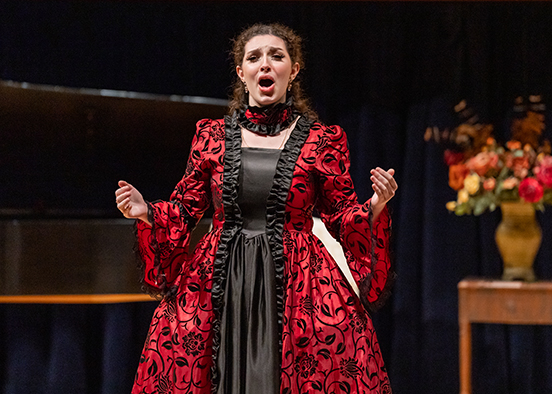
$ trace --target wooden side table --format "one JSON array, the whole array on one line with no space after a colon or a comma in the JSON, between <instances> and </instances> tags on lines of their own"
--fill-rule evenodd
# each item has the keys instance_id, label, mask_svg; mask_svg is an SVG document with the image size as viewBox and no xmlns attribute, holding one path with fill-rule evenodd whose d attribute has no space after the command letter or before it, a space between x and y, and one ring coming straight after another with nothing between
<instances>
[{"instance_id":1,"label":"wooden side table","mask_svg":"<svg viewBox=\"0 0 552 394\"><path fill-rule=\"evenodd\" d=\"M527 282L492 280L486 280L474 278L468 278L459 282L458 286L459 304L459 341L460 375L460 394L471 394L472 390L471 381L471 364L472 360L471 343L471 323L521 324L536 325L552 325L552 281Z\"/></svg>"}]
</instances>

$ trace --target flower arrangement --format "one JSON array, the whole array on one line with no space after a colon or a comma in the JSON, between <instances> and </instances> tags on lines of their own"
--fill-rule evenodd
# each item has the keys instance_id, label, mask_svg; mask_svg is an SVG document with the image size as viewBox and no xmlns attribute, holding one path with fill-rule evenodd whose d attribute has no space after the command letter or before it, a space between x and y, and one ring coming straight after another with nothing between
<instances>
[{"instance_id":1,"label":"flower arrangement","mask_svg":"<svg viewBox=\"0 0 552 394\"><path fill-rule=\"evenodd\" d=\"M439 136L440 141L447 141L447 146L444 152L445 161L449 168L449 186L457 192L457 199L446 204L447 209L457 215L473 214L479 215L487 211L493 211L504 202L522 201L533 204L536 209L544 210L544 204L552 204L552 159L550 142L542 136L545 127L543 109L544 105L540 103L540 97L531 96L531 106L523 105L522 99L518 99L517 106L513 108L522 115L513 120L511 128L511 139L504 145L499 144L493 136L493 125L479 123L477 117L466 105L464 100L454 108L466 120L450 132L446 131Z\"/></svg>"}]
</instances>

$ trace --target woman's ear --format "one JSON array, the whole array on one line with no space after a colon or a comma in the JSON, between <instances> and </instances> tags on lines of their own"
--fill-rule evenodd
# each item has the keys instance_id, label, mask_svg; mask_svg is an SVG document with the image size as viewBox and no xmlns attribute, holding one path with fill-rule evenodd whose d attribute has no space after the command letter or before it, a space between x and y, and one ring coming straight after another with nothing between
<instances>
[{"instance_id":1,"label":"woman's ear","mask_svg":"<svg viewBox=\"0 0 552 394\"><path fill-rule=\"evenodd\" d=\"M238 76L242 81L243 83L244 81L243 70L239 65L237 66L236 67L236 72Z\"/></svg>"},{"instance_id":2,"label":"woman's ear","mask_svg":"<svg viewBox=\"0 0 552 394\"><path fill-rule=\"evenodd\" d=\"M292 80L296 78L300 70L300 66L299 63L296 62L292 67L292 71L290 76Z\"/></svg>"}]
</instances>

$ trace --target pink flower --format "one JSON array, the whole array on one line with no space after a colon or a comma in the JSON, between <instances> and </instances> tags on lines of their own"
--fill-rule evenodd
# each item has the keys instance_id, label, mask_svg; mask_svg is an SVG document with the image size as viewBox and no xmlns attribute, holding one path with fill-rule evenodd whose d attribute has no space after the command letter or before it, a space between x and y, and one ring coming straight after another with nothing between
<instances>
[{"instance_id":1,"label":"pink flower","mask_svg":"<svg viewBox=\"0 0 552 394\"><path fill-rule=\"evenodd\" d=\"M528 171L531 166L529 160L530 159L526 156L521 156L523 157L517 157L513 158L512 165L511 167L514 172L515 176L522 179L526 177L528 173Z\"/></svg>"},{"instance_id":2,"label":"pink flower","mask_svg":"<svg viewBox=\"0 0 552 394\"><path fill-rule=\"evenodd\" d=\"M510 178L505 179L502 184L503 189L507 190L511 190L518 185L519 181L517 178L513 177L508 177Z\"/></svg>"},{"instance_id":3,"label":"pink flower","mask_svg":"<svg viewBox=\"0 0 552 394\"><path fill-rule=\"evenodd\" d=\"M499 159L497 154L494 152L489 152L485 151L479 153L475 156L468 160L466 164L467 168L475 172L480 176L484 176L490 168L496 168Z\"/></svg>"},{"instance_id":4,"label":"pink flower","mask_svg":"<svg viewBox=\"0 0 552 394\"><path fill-rule=\"evenodd\" d=\"M489 191L495 190L494 189L496 185L496 179L494 178L488 178L483 182L483 186L484 190Z\"/></svg>"},{"instance_id":5,"label":"pink flower","mask_svg":"<svg viewBox=\"0 0 552 394\"><path fill-rule=\"evenodd\" d=\"M552 188L552 156L545 156L541 161L539 165L533 170L537 178L542 184L548 188Z\"/></svg>"},{"instance_id":6,"label":"pink flower","mask_svg":"<svg viewBox=\"0 0 552 394\"><path fill-rule=\"evenodd\" d=\"M541 200L543 196L544 192L542 185L534 178L526 178L522 180L519 186L519 194L521 198L527 202L531 203L535 203Z\"/></svg>"}]
</instances>

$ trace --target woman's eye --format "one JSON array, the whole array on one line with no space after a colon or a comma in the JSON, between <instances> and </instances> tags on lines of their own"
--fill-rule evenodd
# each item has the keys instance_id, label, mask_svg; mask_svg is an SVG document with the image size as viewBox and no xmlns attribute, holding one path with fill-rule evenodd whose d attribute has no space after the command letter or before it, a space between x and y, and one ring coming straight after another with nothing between
<instances>
[{"instance_id":1,"label":"woman's eye","mask_svg":"<svg viewBox=\"0 0 552 394\"><path fill-rule=\"evenodd\" d=\"M276 54L272 56L275 57L273 58L280 60L282 60L284 57L284 55Z\"/></svg>"},{"instance_id":2,"label":"woman's eye","mask_svg":"<svg viewBox=\"0 0 552 394\"><path fill-rule=\"evenodd\" d=\"M257 60L257 57L255 56L250 56L246 59L249 61L253 61Z\"/></svg>"}]
</instances>

